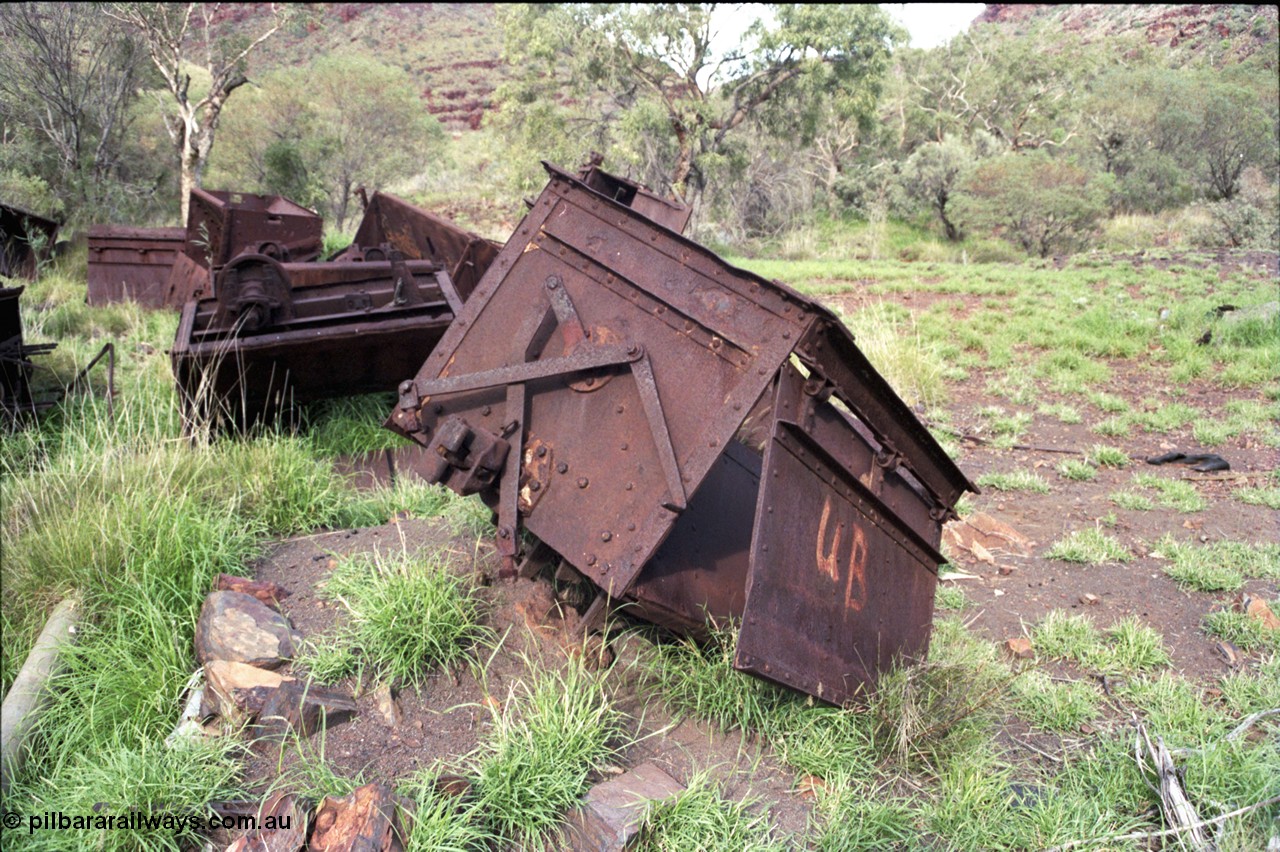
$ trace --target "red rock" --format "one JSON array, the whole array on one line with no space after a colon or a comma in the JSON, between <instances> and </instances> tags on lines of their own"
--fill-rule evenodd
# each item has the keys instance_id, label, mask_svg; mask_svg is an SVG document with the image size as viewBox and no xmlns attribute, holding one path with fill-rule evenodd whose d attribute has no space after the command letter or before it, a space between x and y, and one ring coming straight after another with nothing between
<instances>
[{"instance_id":1,"label":"red rock","mask_svg":"<svg viewBox=\"0 0 1280 852\"><path fill-rule=\"evenodd\" d=\"M339 691L321 688L288 679L275 688L266 691L264 697L252 699L260 707L255 730L257 737L280 740L291 734L306 737L322 728L348 721L357 711L357 705L348 694Z\"/></svg>"},{"instance_id":2,"label":"red rock","mask_svg":"<svg viewBox=\"0 0 1280 852\"><path fill-rule=\"evenodd\" d=\"M1260 622L1265 629L1272 630L1280 630L1280 620L1273 612L1265 600L1261 598L1246 596L1244 603L1246 615Z\"/></svg>"},{"instance_id":3,"label":"red rock","mask_svg":"<svg viewBox=\"0 0 1280 852\"><path fill-rule=\"evenodd\" d=\"M292 594L287 590L274 582L266 581L261 581L220 573L215 580L214 589L218 591L233 591L251 595L266 605L278 611L280 601Z\"/></svg>"},{"instance_id":4,"label":"red rock","mask_svg":"<svg viewBox=\"0 0 1280 852\"><path fill-rule=\"evenodd\" d=\"M303 849L306 843L308 808L303 806L296 795L277 792L265 802L255 815L258 827L239 838L227 848L227 852L298 852Z\"/></svg>"},{"instance_id":5,"label":"red rock","mask_svg":"<svg viewBox=\"0 0 1280 852\"><path fill-rule=\"evenodd\" d=\"M1005 645L1006 651L1012 656L1018 659L1030 659L1034 657L1034 652L1032 644L1029 638L1025 637L1016 637L1006 640Z\"/></svg>"},{"instance_id":6,"label":"red rock","mask_svg":"<svg viewBox=\"0 0 1280 852\"><path fill-rule=\"evenodd\" d=\"M204 669L206 687L204 709L207 713L220 717L226 724L224 729L235 730L253 720L262 709L267 692L292 679L277 673L242 663L222 660L214 660L205 664Z\"/></svg>"},{"instance_id":7,"label":"red rock","mask_svg":"<svg viewBox=\"0 0 1280 852\"><path fill-rule=\"evenodd\" d=\"M215 591L205 598L197 627L195 641L197 659L203 664L215 659L246 663L263 668L276 668L294 655L301 638L284 617L249 594L231 591Z\"/></svg>"},{"instance_id":8,"label":"red rock","mask_svg":"<svg viewBox=\"0 0 1280 852\"><path fill-rule=\"evenodd\" d=\"M315 826L308 849L312 852L403 852L405 833L401 827L396 800L390 788L384 785L371 783L357 789L347 796L339 798L325 797L318 806L314 822Z\"/></svg>"}]
</instances>

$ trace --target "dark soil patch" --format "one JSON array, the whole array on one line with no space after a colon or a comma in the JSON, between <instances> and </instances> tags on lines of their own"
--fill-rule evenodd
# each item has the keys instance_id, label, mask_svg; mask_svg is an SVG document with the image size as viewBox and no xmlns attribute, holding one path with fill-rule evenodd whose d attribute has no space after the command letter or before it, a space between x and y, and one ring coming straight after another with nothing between
<instances>
[{"instance_id":1,"label":"dark soil patch","mask_svg":"<svg viewBox=\"0 0 1280 852\"><path fill-rule=\"evenodd\" d=\"M353 720L333 727L302 744L254 743L244 771L251 789L261 793L308 762L321 759L339 777L396 784L435 764L462 775L468 771L464 757L474 750L531 666L559 665L568 649L582 646L571 609L556 610L551 581L545 579L483 584L478 591L486 606L486 623L502 641L497 652L477 649L478 665L469 670L434 673L421 690L404 689L395 693L403 721L394 727L380 714L370 678L361 685L351 678L334 686L355 693L359 712ZM637 649L647 642L624 629L614 633L608 657L613 659L610 677L617 706L631 718L633 745L621 752L610 771L592 779L592 783L646 761L653 761L684 785L698 773L709 771L722 781L726 796L758 800L781 832L800 835L809 822L811 798L792 791L794 775L771 757L769 747L734 734L718 734L695 722L675 719L646 694L636 662ZM345 617L342 607L323 598L323 585L331 570L345 557L376 551L448 551L452 569L492 578L498 565L491 543L458 536L440 520L400 520L380 527L299 537L279 543L254 566L255 577L283 584L292 594L281 603L283 611L306 637L316 637L333 629ZM289 669L285 671L305 678L305 671Z\"/></svg>"}]
</instances>

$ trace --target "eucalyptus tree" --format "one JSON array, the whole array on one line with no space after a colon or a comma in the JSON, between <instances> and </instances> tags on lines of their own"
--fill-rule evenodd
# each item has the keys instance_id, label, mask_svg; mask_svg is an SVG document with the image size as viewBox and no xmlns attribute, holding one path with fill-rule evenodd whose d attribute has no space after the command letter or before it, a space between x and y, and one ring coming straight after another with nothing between
<instances>
[{"instance_id":1,"label":"eucalyptus tree","mask_svg":"<svg viewBox=\"0 0 1280 852\"><path fill-rule=\"evenodd\" d=\"M225 104L234 92L250 82L246 65L251 54L282 28L290 10L283 4L264 4L265 16L250 18L247 33L227 28L222 3L120 3L107 6L106 16L132 27L140 36L170 98L164 124L179 159L182 221L186 221L190 189L200 187Z\"/></svg>"},{"instance_id":2,"label":"eucalyptus tree","mask_svg":"<svg viewBox=\"0 0 1280 852\"><path fill-rule=\"evenodd\" d=\"M532 4L500 8L508 62L523 74L500 93L505 119L520 127L546 129L555 103L564 108L556 128L593 144L619 140L640 158L649 160L646 178L685 197L698 193L709 166L728 153L734 137L749 128L792 139L798 148L812 140L834 104L840 117L870 118L891 49L903 34L877 6L780 4L760 7L717 7L713 4Z\"/></svg>"}]
</instances>

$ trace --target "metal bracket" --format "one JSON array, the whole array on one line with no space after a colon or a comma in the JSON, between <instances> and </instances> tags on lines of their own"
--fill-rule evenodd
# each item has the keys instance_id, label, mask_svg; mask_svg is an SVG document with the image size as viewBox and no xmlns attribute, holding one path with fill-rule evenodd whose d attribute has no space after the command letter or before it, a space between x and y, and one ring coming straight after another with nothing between
<instances>
[{"instance_id":1,"label":"metal bracket","mask_svg":"<svg viewBox=\"0 0 1280 852\"><path fill-rule=\"evenodd\" d=\"M416 393L418 399L410 403L408 407L415 407L433 396L469 392L557 377L593 369L635 362L644 357L644 348L637 344L621 344L584 348L572 355L508 366L461 376L403 383L401 387L401 407L404 408L410 393Z\"/></svg>"},{"instance_id":2,"label":"metal bracket","mask_svg":"<svg viewBox=\"0 0 1280 852\"><path fill-rule=\"evenodd\" d=\"M455 318L463 312L463 300L459 294L449 274L445 269L441 268L435 275L437 283L449 306Z\"/></svg>"},{"instance_id":3,"label":"metal bracket","mask_svg":"<svg viewBox=\"0 0 1280 852\"><path fill-rule=\"evenodd\" d=\"M498 577L509 580L517 575L516 557L518 550L519 514L518 510L519 482L523 449L523 435L526 397L524 384L512 384L507 386L507 402L506 415L508 422L514 424L509 441L507 460L500 481L500 490L498 508L497 550L501 560Z\"/></svg>"},{"instance_id":4,"label":"metal bracket","mask_svg":"<svg viewBox=\"0 0 1280 852\"><path fill-rule=\"evenodd\" d=\"M670 499L664 506L672 511L681 512L687 508L687 500L677 461L658 393L650 359L647 355L631 365L644 411L646 415L667 483Z\"/></svg>"}]
</instances>

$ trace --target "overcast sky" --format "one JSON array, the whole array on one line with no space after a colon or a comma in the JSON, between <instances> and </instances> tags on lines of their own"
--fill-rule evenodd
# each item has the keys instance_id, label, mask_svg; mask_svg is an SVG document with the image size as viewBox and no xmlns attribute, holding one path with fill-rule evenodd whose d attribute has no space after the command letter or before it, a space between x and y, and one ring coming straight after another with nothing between
<instances>
[{"instance_id":1,"label":"overcast sky","mask_svg":"<svg viewBox=\"0 0 1280 852\"><path fill-rule=\"evenodd\" d=\"M930 48L944 44L961 32L984 10L986 4L976 3L901 3L897 4L881 4L881 8L909 31L911 47ZM768 13L761 4L722 4L717 6L713 16L713 47L721 52L737 46L743 32L754 19Z\"/></svg>"},{"instance_id":2,"label":"overcast sky","mask_svg":"<svg viewBox=\"0 0 1280 852\"><path fill-rule=\"evenodd\" d=\"M919 48L932 48L946 43L954 36L967 29L969 24L984 10L986 4L976 3L904 3L900 4L881 4L882 8L909 31L911 38L911 46Z\"/></svg>"}]
</instances>

